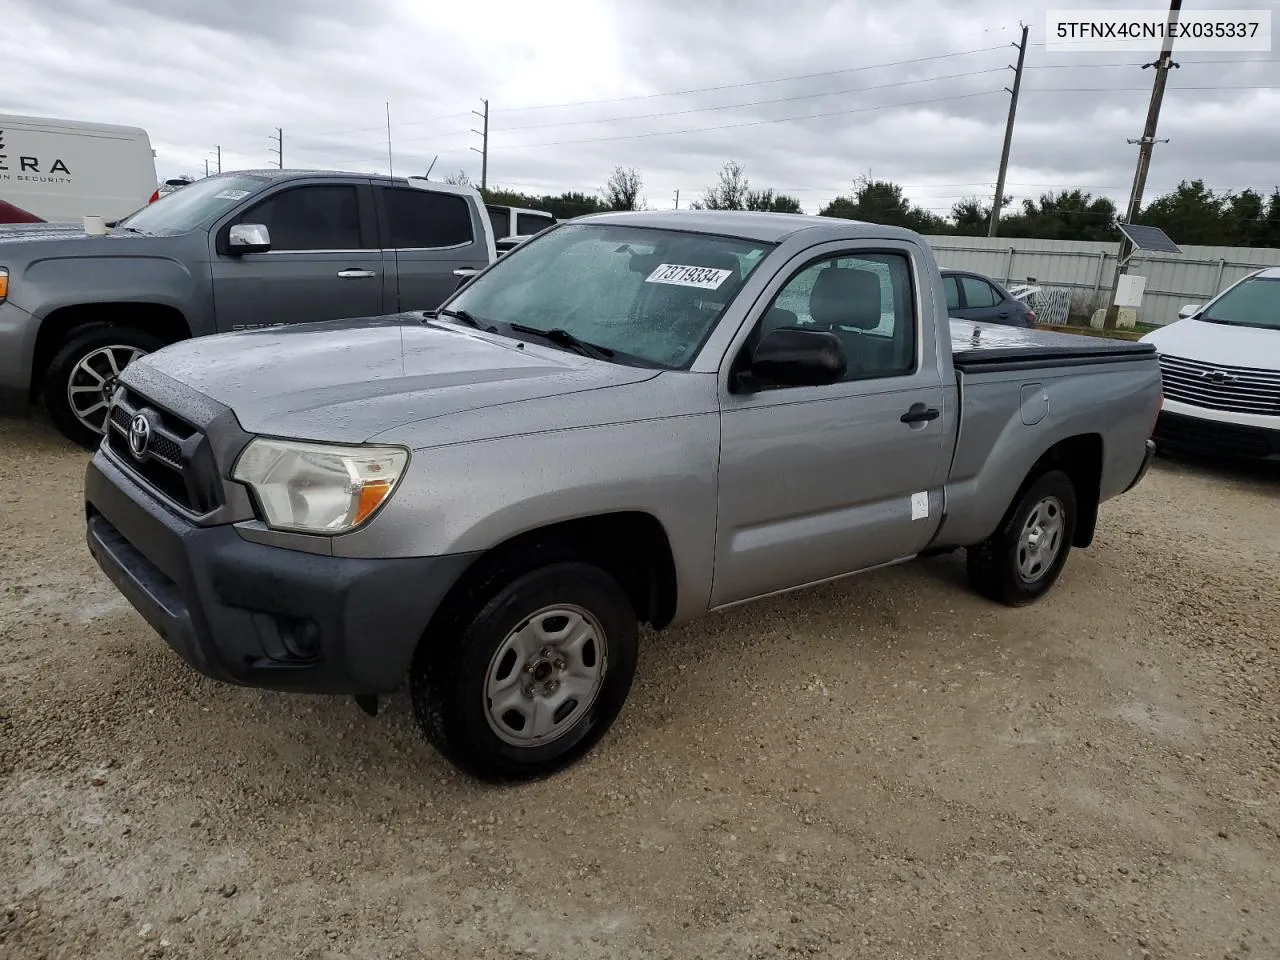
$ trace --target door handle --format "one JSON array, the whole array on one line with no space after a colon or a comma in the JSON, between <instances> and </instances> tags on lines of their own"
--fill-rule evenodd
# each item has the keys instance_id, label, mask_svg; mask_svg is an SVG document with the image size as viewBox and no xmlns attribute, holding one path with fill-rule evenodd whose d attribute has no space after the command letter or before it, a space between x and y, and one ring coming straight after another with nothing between
<instances>
[{"instance_id":1,"label":"door handle","mask_svg":"<svg viewBox=\"0 0 1280 960\"><path fill-rule=\"evenodd\" d=\"M376 276L375 271L355 268L347 268L338 272L337 277L346 279L351 278L372 278Z\"/></svg>"},{"instance_id":2,"label":"door handle","mask_svg":"<svg viewBox=\"0 0 1280 960\"><path fill-rule=\"evenodd\" d=\"M453 270L452 273L455 277L468 278L475 276L480 272L478 268L459 268Z\"/></svg>"},{"instance_id":3,"label":"door handle","mask_svg":"<svg viewBox=\"0 0 1280 960\"><path fill-rule=\"evenodd\" d=\"M1009 317L1009 311L1002 311L997 314L998 318L1005 319Z\"/></svg>"},{"instance_id":4,"label":"door handle","mask_svg":"<svg viewBox=\"0 0 1280 960\"><path fill-rule=\"evenodd\" d=\"M936 419L940 416L940 411L935 408L926 407L922 404L914 404L909 410L900 417L901 422L909 424L932 421Z\"/></svg>"}]
</instances>

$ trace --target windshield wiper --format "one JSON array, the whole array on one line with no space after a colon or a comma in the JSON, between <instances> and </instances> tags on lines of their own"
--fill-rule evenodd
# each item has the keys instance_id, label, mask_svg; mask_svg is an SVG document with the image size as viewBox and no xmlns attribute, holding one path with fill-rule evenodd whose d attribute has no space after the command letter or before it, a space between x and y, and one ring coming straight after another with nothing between
<instances>
[{"instance_id":1,"label":"windshield wiper","mask_svg":"<svg viewBox=\"0 0 1280 960\"><path fill-rule=\"evenodd\" d=\"M513 332L541 337L554 344L565 347L581 355L601 360L611 360L615 354L615 350L582 340L567 330L558 327L545 330L517 323L510 323L509 327Z\"/></svg>"},{"instance_id":2,"label":"windshield wiper","mask_svg":"<svg viewBox=\"0 0 1280 960\"><path fill-rule=\"evenodd\" d=\"M448 308L442 308L435 311L427 311L425 315L433 317L445 316L453 318L466 325L489 332L494 332L495 328L484 324L466 310L456 310Z\"/></svg>"}]
</instances>

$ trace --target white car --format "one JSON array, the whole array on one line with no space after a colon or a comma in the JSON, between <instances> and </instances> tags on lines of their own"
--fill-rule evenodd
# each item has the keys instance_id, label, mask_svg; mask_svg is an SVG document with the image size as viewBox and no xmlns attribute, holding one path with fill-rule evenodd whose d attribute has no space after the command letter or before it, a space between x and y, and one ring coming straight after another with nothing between
<instances>
[{"instance_id":1,"label":"white car","mask_svg":"<svg viewBox=\"0 0 1280 960\"><path fill-rule=\"evenodd\" d=\"M1180 319L1141 338L1155 345L1160 356L1164 399L1155 438L1160 448L1249 459L1280 461L1280 268L1266 268L1234 284L1205 305L1189 304L1180 309Z\"/></svg>"}]
</instances>

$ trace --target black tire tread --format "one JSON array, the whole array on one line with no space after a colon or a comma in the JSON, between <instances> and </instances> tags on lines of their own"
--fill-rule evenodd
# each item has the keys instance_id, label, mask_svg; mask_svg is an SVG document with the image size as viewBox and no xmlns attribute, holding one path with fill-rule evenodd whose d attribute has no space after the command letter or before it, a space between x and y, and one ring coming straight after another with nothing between
<instances>
[{"instance_id":1,"label":"black tire tread","mask_svg":"<svg viewBox=\"0 0 1280 960\"><path fill-rule=\"evenodd\" d=\"M969 582L974 591L988 600L1010 607L1024 606L1038 600L1053 586L1066 562L1077 517L1077 502L1074 484L1065 472L1055 469L1046 469L1030 476L1024 484L995 531L984 541L966 549L966 569ZM1069 514L1061 551L1050 574L1033 587L1028 587L1018 579L1010 564L1011 546L1017 535L1018 520L1029 502L1042 496L1051 487L1058 487L1064 498L1064 507Z\"/></svg>"},{"instance_id":2,"label":"black tire tread","mask_svg":"<svg viewBox=\"0 0 1280 960\"><path fill-rule=\"evenodd\" d=\"M86 323L70 330L64 343L56 352L44 371L40 387L40 397L43 407L57 430L67 439L88 450L95 450L101 442L101 436L85 428L71 410L65 399L66 382L70 372L85 354L110 343L123 343L151 352L164 346L164 340L136 326L99 321Z\"/></svg>"},{"instance_id":3,"label":"black tire tread","mask_svg":"<svg viewBox=\"0 0 1280 960\"><path fill-rule=\"evenodd\" d=\"M610 727L628 693L634 671L638 626L628 597L615 580L598 567L572 558L570 553L553 545L548 550L505 558L484 572L482 578L465 591L466 597L446 608L419 645L410 670L410 694L416 719L427 740L453 765L479 779L496 782L532 779L556 772L588 752ZM470 739L457 710L465 655L496 612L516 595L558 576L592 583L594 588L613 595L609 602L626 611L624 635L610 634L610 648L616 651L615 662L622 672L613 677L621 684L612 692L617 703L604 708L611 715L561 755L537 764L519 764L496 754Z\"/></svg>"}]
</instances>

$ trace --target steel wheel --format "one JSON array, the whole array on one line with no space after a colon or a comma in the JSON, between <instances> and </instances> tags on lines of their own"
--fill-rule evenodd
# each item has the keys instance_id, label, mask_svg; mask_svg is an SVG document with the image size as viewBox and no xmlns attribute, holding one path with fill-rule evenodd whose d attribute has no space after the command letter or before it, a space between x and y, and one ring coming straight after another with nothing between
<instances>
[{"instance_id":1,"label":"steel wheel","mask_svg":"<svg viewBox=\"0 0 1280 960\"><path fill-rule=\"evenodd\" d=\"M552 742L574 728L598 697L607 671L607 638L599 621L587 610L570 604L557 604L541 608L507 635L490 660L484 692L486 715L493 733L506 743L521 747L538 747Z\"/></svg>"},{"instance_id":2,"label":"steel wheel","mask_svg":"<svg viewBox=\"0 0 1280 960\"><path fill-rule=\"evenodd\" d=\"M1057 497L1047 496L1037 502L1028 515L1018 539L1017 548L1017 567L1020 578L1028 584L1037 582L1053 565L1062 547L1064 528L1064 511L1062 503Z\"/></svg>"},{"instance_id":3,"label":"steel wheel","mask_svg":"<svg viewBox=\"0 0 1280 960\"><path fill-rule=\"evenodd\" d=\"M127 365L147 352L135 346L117 344L100 347L91 351L77 362L67 382L66 392L68 405L76 420L94 433L103 434L106 428L106 420L109 400L116 387L120 375Z\"/></svg>"}]
</instances>

